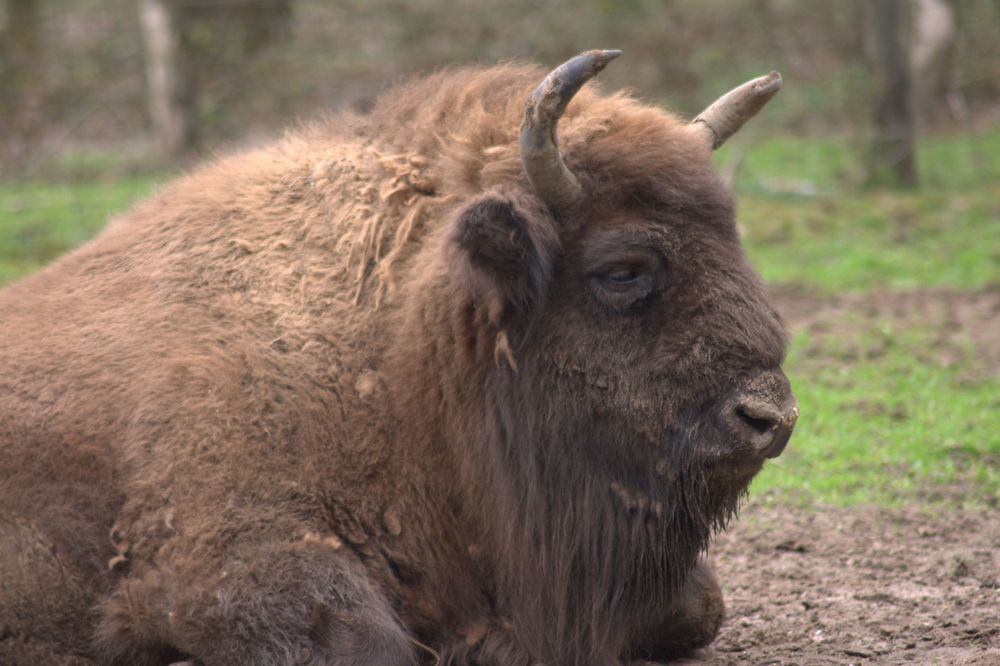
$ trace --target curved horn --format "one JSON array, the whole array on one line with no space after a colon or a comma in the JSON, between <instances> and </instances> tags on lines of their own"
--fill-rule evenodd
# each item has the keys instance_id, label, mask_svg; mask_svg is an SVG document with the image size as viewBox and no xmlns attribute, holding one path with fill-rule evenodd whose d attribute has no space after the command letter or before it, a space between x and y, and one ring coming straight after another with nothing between
<instances>
[{"instance_id":1,"label":"curved horn","mask_svg":"<svg viewBox=\"0 0 1000 666\"><path fill-rule=\"evenodd\" d=\"M700 129L713 150L721 146L726 140L740 129L745 122L757 114L781 88L782 78L778 72L773 71L766 75L747 82L725 94L699 114L690 124L694 127Z\"/></svg>"},{"instance_id":2,"label":"curved horn","mask_svg":"<svg viewBox=\"0 0 1000 666\"><path fill-rule=\"evenodd\" d=\"M569 102L582 86L622 52L617 50L591 50L583 53L569 60L551 72L532 93L527 101L524 118L520 131L520 153L525 172L539 197L553 210L562 210L570 206L581 197L582 191L578 180L566 166L560 155L556 135L556 126Z\"/></svg>"}]
</instances>

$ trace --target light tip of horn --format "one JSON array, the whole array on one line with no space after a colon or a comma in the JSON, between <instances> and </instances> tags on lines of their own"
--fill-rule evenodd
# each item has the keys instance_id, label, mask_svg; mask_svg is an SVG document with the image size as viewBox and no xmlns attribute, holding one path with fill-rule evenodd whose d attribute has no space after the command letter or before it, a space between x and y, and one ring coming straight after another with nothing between
<instances>
[{"instance_id":1,"label":"light tip of horn","mask_svg":"<svg viewBox=\"0 0 1000 666\"><path fill-rule=\"evenodd\" d=\"M581 53L579 57L589 57L598 68L603 69L609 63L616 58L622 55L623 51L616 49L595 49Z\"/></svg>"},{"instance_id":2,"label":"light tip of horn","mask_svg":"<svg viewBox=\"0 0 1000 666\"><path fill-rule=\"evenodd\" d=\"M772 94L780 90L782 83L782 77L780 73L776 71L772 71L759 79L759 93Z\"/></svg>"}]
</instances>

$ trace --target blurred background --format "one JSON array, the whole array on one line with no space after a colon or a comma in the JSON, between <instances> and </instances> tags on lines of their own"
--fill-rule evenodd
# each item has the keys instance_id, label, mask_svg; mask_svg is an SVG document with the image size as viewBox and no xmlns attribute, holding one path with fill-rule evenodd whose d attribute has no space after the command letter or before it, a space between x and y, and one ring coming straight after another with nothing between
<instances>
[{"instance_id":1,"label":"blurred background","mask_svg":"<svg viewBox=\"0 0 1000 666\"><path fill-rule=\"evenodd\" d=\"M382 91L401 78L458 63L529 59L552 66L586 48L623 48L627 57L600 77L608 88L631 87L642 97L690 115L738 82L778 68L788 81L780 100L755 126L756 133L833 136L861 148L878 124L915 125L918 132L972 132L1000 119L1000 2L957 2L950 0L844 0L834 3L806 3L783 0L517 0L501 3L463 0L1 0L0 5L0 152L5 178L44 173L60 155L114 153L125 166L179 158L271 134L297 119L325 109L348 107L364 111ZM884 103L887 93L900 102L897 109ZM844 179L862 180L862 173L842 173Z\"/></svg>"},{"instance_id":2,"label":"blurred background","mask_svg":"<svg viewBox=\"0 0 1000 666\"><path fill-rule=\"evenodd\" d=\"M599 77L605 89L632 88L640 98L690 116L743 80L777 69L786 81L780 97L718 153L719 172L737 191L740 223L752 261L768 282L795 335L788 370L798 388L803 415L793 446L755 485L755 492L832 502L937 500L998 505L1000 485L1000 1L844 0L823 3L782 0L516 0L504 3L456 0L0 0L0 283L21 277L96 234L108 218L199 160L273 137L298 121L337 107L365 111L379 94L402 78L459 63L532 60L551 67L587 48L622 48L626 55Z\"/></svg>"}]
</instances>

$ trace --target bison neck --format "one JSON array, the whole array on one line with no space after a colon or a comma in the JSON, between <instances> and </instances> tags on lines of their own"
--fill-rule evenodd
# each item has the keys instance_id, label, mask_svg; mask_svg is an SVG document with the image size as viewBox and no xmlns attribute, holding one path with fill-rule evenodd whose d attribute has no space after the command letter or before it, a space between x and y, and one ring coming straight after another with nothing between
<instances>
[{"instance_id":1,"label":"bison neck","mask_svg":"<svg viewBox=\"0 0 1000 666\"><path fill-rule=\"evenodd\" d=\"M464 488L475 488L470 504L494 555L497 608L510 619L516 639L534 659L543 663L616 663L630 636L638 635L651 619L665 616L672 597L716 527L736 504L739 490L729 496L713 498L699 472L676 465L668 479L653 472L652 453L627 440L622 424L595 422L592 416L567 405L555 406L540 396L534 400L510 395L494 382L499 394L486 401L455 454L466 458Z\"/></svg>"},{"instance_id":2,"label":"bison neck","mask_svg":"<svg viewBox=\"0 0 1000 666\"><path fill-rule=\"evenodd\" d=\"M409 549L422 564L421 602L428 598L443 611L426 619L427 636L461 635L470 644L479 632L464 633L461 623L476 623L473 613L489 614L536 663L617 664L628 641L665 616L673 595L716 529L734 509L744 488L718 491L690 454L702 434L691 424L677 424L677 435L655 445L629 435L634 429L609 417L597 418L587 400L522 356L516 372L495 360L493 338L475 330L468 309L442 307L438 311L410 310L405 330L428 330L426 335L398 340L390 353L388 365L395 370L393 406L408 435L421 490L435 523L425 526L429 538ZM433 334L427 322L435 322L445 333ZM441 287L417 284L425 294ZM429 383L427 368L440 371Z\"/></svg>"}]
</instances>

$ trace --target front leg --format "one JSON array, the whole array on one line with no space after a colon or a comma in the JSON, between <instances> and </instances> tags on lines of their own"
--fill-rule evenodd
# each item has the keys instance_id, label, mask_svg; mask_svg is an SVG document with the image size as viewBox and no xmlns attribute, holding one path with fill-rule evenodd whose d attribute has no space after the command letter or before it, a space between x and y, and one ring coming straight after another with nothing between
<instances>
[{"instance_id":1,"label":"front leg","mask_svg":"<svg viewBox=\"0 0 1000 666\"><path fill-rule=\"evenodd\" d=\"M147 664L167 663L182 656L208 666L216 664L317 664L347 666L382 664L389 666L412 665L415 660L405 632L383 596L375 589L360 563L336 547L339 542L318 540L289 543L268 543L236 549L211 567L184 560L132 575L104 605L99 642L112 663Z\"/></svg>"},{"instance_id":2,"label":"front leg","mask_svg":"<svg viewBox=\"0 0 1000 666\"><path fill-rule=\"evenodd\" d=\"M663 661L691 655L697 650L708 646L717 636L725 614L723 597L713 569L703 558L696 565L665 613L639 634L628 655L638 663Z\"/></svg>"}]
</instances>

